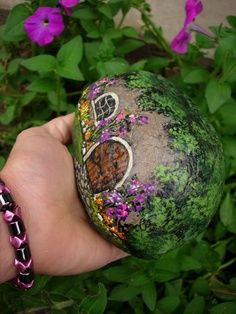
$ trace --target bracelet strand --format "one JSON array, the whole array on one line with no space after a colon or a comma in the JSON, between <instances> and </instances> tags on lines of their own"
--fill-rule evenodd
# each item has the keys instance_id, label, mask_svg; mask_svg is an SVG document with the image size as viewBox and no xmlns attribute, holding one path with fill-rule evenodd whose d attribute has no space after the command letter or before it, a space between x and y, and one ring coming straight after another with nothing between
<instances>
[{"instance_id":1,"label":"bracelet strand","mask_svg":"<svg viewBox=\"0 0 236 314\"><path fill-rule=\"evenodd\" d=\"M21 218L21 212L20 207L16 204L12 198L9 190L6 186L3 181L0 180L0 210L3 214L4 221L8 224L10 235L10 242L15 250L15 256L14 265L17 271L17 277L13 281L14 285L19 288L25 290L29 289L33 286L34 280L34 276L32 268L32 260L27 237L24 224Z\"/></svg>"}]
</instances>

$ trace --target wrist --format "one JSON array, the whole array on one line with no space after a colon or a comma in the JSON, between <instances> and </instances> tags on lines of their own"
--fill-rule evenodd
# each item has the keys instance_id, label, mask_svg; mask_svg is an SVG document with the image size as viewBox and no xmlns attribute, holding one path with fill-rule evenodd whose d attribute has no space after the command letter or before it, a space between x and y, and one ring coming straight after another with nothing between
<instances>
[{"instance_id":1,"label":"wrist","mask_svg":"<svg viewBox=\"0 0 236 314\"><path fill-rule=\"evenodd\" d=\"M0 263L1 267L0 274L0 283L13 279L16 275L17 274L16 270L14 266L14 259L15 257L14 250L11 245L9 241L9 231L7 225L3 219L3 216L1 212L0 214Z\"/></svg>"},{"instance_id":2,"label":"wrist","mask_svg":"<svg viewBox=\"0 0 236 314\"><path fill-rule=\"evenodd\" d=\"M31 287L33 283L32 261L25 229L24 218L22 221L22 210L19 206L20 202L17 199L17 193L14 193L14 185L7 179L5 175L1 173L0 180L0 207L1 211L0 224L0 248L2 252L0 259L0 262L2 266L0 274L0 283L14 278L15 285L20 288L27 289Z\"/></svg>"}]
</instances>

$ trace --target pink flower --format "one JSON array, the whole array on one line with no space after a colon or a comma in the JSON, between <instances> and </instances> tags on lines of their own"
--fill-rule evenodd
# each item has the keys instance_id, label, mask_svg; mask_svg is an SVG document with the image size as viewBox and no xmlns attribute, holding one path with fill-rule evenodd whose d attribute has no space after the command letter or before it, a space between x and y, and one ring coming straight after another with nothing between
<instances>
[{"instance_id":1,"label":"pink flower","mask_svg":"<svg viewBox=\"0 0 236 314\"><path fill-rule=\"evenodd\" d=\"M34 13L34 14L30 16L26 19L24 23L24 27L25 31L30 39L34 42L41 46L45 46L53 42L55 36L59 36L63 32L64 28L64 24L60 9L56 8L46 7L39 7Z\"/></svg>"},{"instance_id":2,"label":"pink flower","mask_svg":"<svg viewBox=\"0 0 236 314\"><path fill-rule=\"evenodd\" d=\"M78 3L79 5L80 0L59 0L59 4L65 9L67 15L71 15L71 9L77 5Z\"/></svg>"},{"instance_id":3,"label":"pink flower","mask_svg":"<svg viewBox=\"0 0 236 314\"><path fill-rule=\"evenodd\" d=\"M171 48L176 52L180 54L185 54L187 51L187 46L191 39L190 31L191 29L191 25L195 20L196 17L202 12L203 8L203 4L202 4L201 0L187 0L185 5L185 9L186 15L183 27L180 31L171 42Z\"/></svg>"},{"instance_id":4,"label":"pink flower","mask_svg":"<svg viewBox=\"0 0 236 314\"><path fill-rule=\"evenodd\" d=\"M122 111L117 115L116 120L117 121L119 121L117 122L124 120L126 116L126 113L123 111Z\"/></svg>"}]
</instances>

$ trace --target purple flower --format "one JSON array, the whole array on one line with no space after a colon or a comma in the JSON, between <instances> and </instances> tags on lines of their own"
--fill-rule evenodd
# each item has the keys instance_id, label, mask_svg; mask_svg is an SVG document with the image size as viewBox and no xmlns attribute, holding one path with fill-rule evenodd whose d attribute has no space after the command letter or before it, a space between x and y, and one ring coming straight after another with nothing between
<instances>
[{"instance_id":1,"label":"purple flower","mask_svg":"<svg viewBox=\"0 0 236 314\"><path fill-rule=\"evenodd\" d=\"M106 214L111 218L113 218L114 212L114 208L110 207L106 209Z\"/></svg>"},{"instance_id":2,"label":"purple flower","mask_svg":"<svg viewBox=\"0 0 236 314\"><path fill-rule=\"evenodd\" d=\"M63 32L64 28L64 24L60 9L56 8L46 7L39 7L34 13L34 14L30 16L25 20L24 24L24 28L29 38L34 42L41 46L44 46L49 44L54 41L54 37L59 36Z\"/></svg>"},{"instance_id":3,"label":"purple flower","mask_svg":"<svg viewBox=\"0 0 236 314\"><path fill-rule=\"evenodd\" d=\"M59 0L59 4L63 7L66 12L67 15L71 15L71 9L77 5L80 1L78 0Z\"/></svg>"},{"instance_id":4,"label":"purple flower","mask_svg":"<svg viewBox=\"0 0 236 314\"><path fill-rule=\"evenodd\" d=\"M140 116L138 117L138 121L140 124L144 124L143 125L148 123L148 117L146 116Z\"/></svg>"},{"instance_id":5,"label":"purple flower","mask_svg":"<svg viewBox=\"0 0 236 314\"><path fill-rule=\"evenodd\" d=\"M99 87L95 84L93 84L89 91L89 97L88 95L89 100L91 100L95 98L101 91L100 87Z\"/></svg>"},{"instance_id":6,"label":"purple flower","mask_svg":"<svg viewBox=\"0 0 236 314\"><path fill-rule=\"evenodd\" d=\"M118 205L116 211L116 213L118 220L120 219L124 219L123 220L128 216L129 212L129 208L127 204L123 203L123 204Z\"/></svg>"},{"instance_id":7,"label":"purple flower","mask_svg":"<svg viewBox=\"0 0 236 314\"><path fill-rule=\"evenodd\" d=\"M104 130L103 130L99 140L100 142L101 143L102 143L110 139L111 138L111 134L110 130L106 129Z\"/></svg>"},{"instance_id":8,"label":"purple flower","mask_svg":"<svg viewBox=\"0 0 236 314\"><path fill-rule=\"evenodd\" d=\"M143 187L145 192L147 195L148 196L149 196L155 193L156 190L154 184L149 183L145 183Z\"/></svg>"},{"instance_id":9,"label":"purple flower","mask_svg":"<svg viewBox=\"0 0 236 314\"><path fill-rule=\"evenodd\" d=\"M180 54L185 54L187 51L187 46L191 39L191 35L189 33L191 29L191 25L195 20L196 17L201 13L203 9L203 5L201 1L202 0L187 0L185 5L185 9L186 15L183 27L180 31L171 42L171 48L176 52Z\"/></svg>"},{"instance_id":10,"label":"purple flower","mask_svg":"<svg viewBox=\"0 0 236 314\"><path fill-rule=\"evenodd\" d=\"M137 194L134 199L133 202L135 204L143 204L146 200L147 197L146 197L145 193L139 193L141 194Z\"/></svg>"},{"instance_id":11,"label":"purple flower","mask_svg":"<svg viewBox=\"0 0 236 314\"><path fill-rule=\"evenodd\" d=\"M140 188L142 188L142 184L139 180L135 179L133 180L132 180L129 187L128 188L128 194L131 195L135 195Z\"/></svg>"},{"instance_id":12,"label":"purple flower","mask_svg":"<svg viewBox=\"0 0 236 314\"><path fill-rule=\"evenodd\" d=\"M110 125L111 120L109 117L108 119L104 119L99 121L98 124L98 128L102 128L108 125L109 123Z\"/></svg>"},{"instance_id":13,"label":"purple flower","mask_svg":"<svg viewBox=\"0 0 236 314\"><path fill-rule=\"evenodd\" d=\"M121 126L118 130L118 135L121 136L125 136L128 132L127 126Z\"/></svg>"},{"instance_id":14,"label":"purple flower","mask_svg":"<svg viewBox=\"0 0 236 314\"><path fill-rule=\"evenodd\" d=\"M104 192L103 195L106 199L105 204L107 205L109 204L118 205L118 204L123 202L123 200L122 196L119 192L115 191L111 192Z\"/></svg>"}]
</instances>

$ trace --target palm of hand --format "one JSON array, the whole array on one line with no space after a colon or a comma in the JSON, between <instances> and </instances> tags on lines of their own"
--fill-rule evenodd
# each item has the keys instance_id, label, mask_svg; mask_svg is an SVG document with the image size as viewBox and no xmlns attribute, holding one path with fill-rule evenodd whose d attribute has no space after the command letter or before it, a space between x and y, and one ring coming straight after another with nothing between
<instances>
[{"instance_id":1,"label":"palm of hand","mask_svg":"<svg viewBox=\"0 0 236 314\"><path fill-rule=\"evenodd\" d=\"M91 227L77 195L72 157L64 144L70 139L72 116L66 116L63 123L56 124L61 117L51 121L43 127L30 129L22 133L17 139L4 170L8 177L8 181L13 191L17 191L13 196L21 206L30 242L30 245L36 271L43 273L59 275L72 274L91 270L102 266L125 255L124 253L106 241Z\"/></svg>"}]
</instances>

